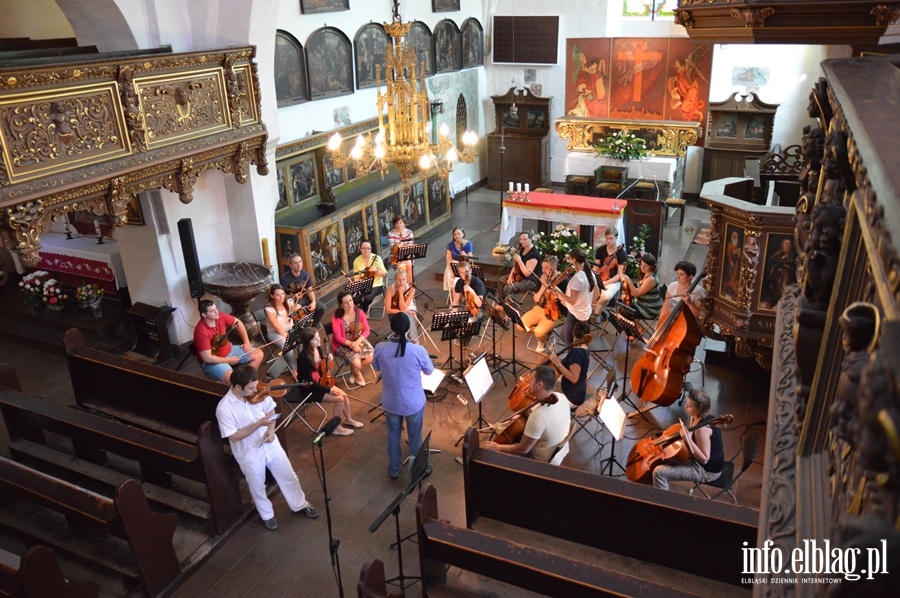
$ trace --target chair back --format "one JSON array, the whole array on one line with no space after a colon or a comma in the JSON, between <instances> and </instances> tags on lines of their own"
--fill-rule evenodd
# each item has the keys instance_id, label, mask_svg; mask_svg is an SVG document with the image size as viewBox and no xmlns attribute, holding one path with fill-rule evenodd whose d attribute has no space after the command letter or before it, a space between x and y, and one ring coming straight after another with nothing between
<instances>
[{"instance_id":1,"label":"chair back","mask_svg":"<svg viewBox=\"0 0 900 598\"><path fill-rule=\"evenodd\" d=\"M261 334L263 338L263 342L268 342L268 331L267 324L268 320L264 308L260 308L253 312L253 316L259 328Z\"/></svg>"},{"instance_id":2,"label":"chair back","mask_svg":"<svg viewBox=\"0 0 900 598\"><path fill-rule=\"evenodd\" d=\"M758 451L758 440L756 434L753 434L744 442L742 450L743 457L742 458L742 463L740 472L742 473L747 470L756 458Z\"/></svg>"}]
</instances>

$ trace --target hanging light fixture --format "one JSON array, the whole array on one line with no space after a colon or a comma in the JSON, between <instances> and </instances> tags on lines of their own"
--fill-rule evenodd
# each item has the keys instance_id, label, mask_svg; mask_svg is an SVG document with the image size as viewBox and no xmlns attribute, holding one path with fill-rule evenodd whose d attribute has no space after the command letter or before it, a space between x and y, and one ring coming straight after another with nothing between
<instances>
[{"instance_id":1,"label":"hanging light fixture","mask_svg":"<svg viewBox=\"0 0 900 598\"><path fill-rule=\"evenodd\" d=\"M435 167L440 177L446 180L456 160L472 164L477 154L475 148L478 138L474 132L468 130L462 135L463 151L458 150L449 138L449 128L446 123L437 126L437 115L443 112L443 103L438 100L429 102L425 82L425 66L423 62L417 72L415 50L404 42L412 23L403 23L399 14L399 0L393 0L393 22L384 26L391 39L391 45L385 50L385 70L386 90L382 95L380 65L376 66L378 131L375 135L360 135L346 156L342 151L342 138L338 132L329 139L327 150L338 169L351 162L361 175L376 170L384 171L392 164L396 167L404 184L403 195L410 194L409 180L417 168L425 172Z\"/></svg>"}]
</instances>

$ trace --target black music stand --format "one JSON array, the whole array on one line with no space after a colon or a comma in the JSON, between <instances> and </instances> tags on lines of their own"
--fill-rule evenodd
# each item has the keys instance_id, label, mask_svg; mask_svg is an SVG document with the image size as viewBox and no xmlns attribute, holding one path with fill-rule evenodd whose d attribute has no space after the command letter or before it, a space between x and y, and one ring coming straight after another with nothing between
<instances>
[{"instance_id":1,"label":"black music stand","mask_svg":"<svg viewBox=\"0 0 900 598\"><path fill-rule=\"evenodd\" d=\"M471 425L480 431L491 431L490 424L483 416L482 402L488 391L493 387L494 381L490 370L487 365L486 354L484 352L479 355L474 357L471 363L463 373L466 384L473 399L478 406L478 416L476 421ZM457 441L454 446L458 446L461 441L466 437L464 433Z\"/></svg>"},{"instance_id":2,"label":"black music stand","mask_svg":"<svg viewBox=\"0 0 900 598\"><path fill-rule=\"evenodd\" d=\"M610 456L600 461L600 473L604 476L604 471L608 466L608 471L605 475L612 477L622 477L613 473L616 466L625 474L626 469L616 458L616 441L623 437L627 419L626 415L620 404L616 400L613 395L617 384L614 382L607 396L598 408L598 416L603 425L610 431L612 439Z\"/></svg>"},{"instance_id":3,"label":"black music stand","mask_svg":"<svg viewBox=\"0 0 900 598\"><path fill-rule=\"evenodd\" d=\"M406 245L401 245L398 251L397 260L398 262L407 261L413 261L413 273L414 271L414 264L416 259L420 259L426 257L428 245L424 244L411 243ZM433 302L433 298L417 286L416 289L416 295L423 295ZM410 283L415 282L411 280Z\"/></svg>"},{"instance_id":4,"label":"black music stand","mask_svg":"<svg viewBox=\"0 0 900 598\"><path fill-rule=\"evenodd\" d=\"M314 314L310 313L303 317L288 330L288 336L286 337L282 351L282 355L286 354L300 347L300 335L303 329L311 324ZM306 320L306 324L302 323Z\"/></svg>"},{"instance_id":5,"label":"black music stand","mask_svg":"<svg viewBox=\"0 0 900 598\"><path fill-rule=\"evenodd\" d=\"M504 310L507 316L509 316L513 323L512 330L512 358L505 367L511 366L514 379L517 378L517 365L528 371L530 368L516 359L516 330L519 325L524 330L529 331L529 329L522 320L522 313L514 306L512 302L507 299L503 304Z\"/></svg>"},{"instance_id":6,"label":"black music stand","mask_svg":"<svg viewBox=\"0 0 900 598\"><path fill-rule=\"evenodd\" d=\"M398 554L398 576L387 580L386 583L397 584L404 593L407 587L406 580L418 581L422 578L415 576L406 576L404 572L402 548L402 542L413 537L415 533L405 537L401 536L399 519L400 507L405 498L415 490L432 471L429 461L431 432L429 432L411 463L409 467L406 487L378 517L369 527L370 534L376 532L389 515L393 515L395 522L396 541L392 546L396 545Z\"/></svg>"},{"instance_id":7,"label":"black music stand","mask_svg":"<svg viewBox=\"0 0 900 598\"><path fill-rule=\"evenodd\" d=\"M453 362L454 360L451 341L455 337L455 331L466 325L470 314L468 311L449 311L447 312L434 313L430 330L434 332L441 331L442 335L441 340L448 340L448 359L441 367L445 369L453 369ZM448 330L453 331L454 335L446 336Z\"/></svg>"},{"instance_id":8,"label":"black music stand","mask_svg":"<svg viewBox=\"0 0 900 598\"><path fill-rule=\"evenodd\" d=\"M631 345L630 337L640 338L641 334L635 322L622 315L616 311L610 314L610 321L617 332L617 335L612 344L613 349L615 347L620 336L625 335L626 349L625 355L624 372L622 380L622 390L623 388L622 400L628 404L634 411L638 415L648 421L643 412L630 398L629 385L629 360Z\"/></svg>"},{"instance_id":9,"label":"black music stand","mask_svg":"<svg viewBox=\"0 0 900 598\"><path fill-rule=\"evenodd\" d=\"M470 265L470 268L473 276L478 278L484 283L484 274L481 266L469 260L467 260ZM458 269L458 263L453 262L449 265L453 274L456 278L461 278Z\"/></svg>"},{"instance_id":10,"label":"black music stand","mask_svg":"<svg viewBox=\"0 0 900 598\"><path fill-rule=\"evenodd\" d=\"M446 328L442 330L442 335L441 340L448 340L451 353L447 363L449 363L452 370L452 341L458 339L460 342L459 368L458 377L462 380L466 364L463 357L464 350L468 347L468 342L473 336L477 336L480 332L483 320L477 320L469 322L467 319L459 328ZM469 312L461 312L467 314Z\"/></svg>"},{"instance_id":11,"label":"black music stand","mask_svg":"<svg viewBox=\"0 0 900 598\"><path fill-rule=\"evenodd\" d=\"M369 277L354 281L350 281L345 286L345 290L351 293L355 303L359 304L362 297L366 296L372 291L374 282L374 277Z\"/></svg>"},{"instance_id":12,"label":"black music stand","mask_svg":"<svg viewBox=\"0 0 900 598\"><path fill-rule=\"evenodd\" d=\"M509 326L504 324L502 314L500 314L496 307L501 302L490 292L486 292L486 298L491 300L495 304L492 306L485 305L485 311L489 316L491 321L492 343L492 351L489 357L491 361L491 369L500 375L505 387L506 384L503 369L511 365L511 361L502 358L497 352L497 326L499 325L508 330Z\"/></svg>"}]
</instances>

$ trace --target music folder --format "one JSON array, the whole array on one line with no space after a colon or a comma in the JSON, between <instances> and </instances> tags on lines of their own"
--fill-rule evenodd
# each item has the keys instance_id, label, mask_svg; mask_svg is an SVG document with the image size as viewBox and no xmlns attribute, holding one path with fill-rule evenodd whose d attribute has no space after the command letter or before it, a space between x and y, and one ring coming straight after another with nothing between
<instances>
[{"instance_id":1,"label":"music folder","mask_svg":"<svg viewBox=\"0 0 900 598\"><path fill-rule=\"evenodd\" d=\"M627 419L625 411L611 393L601 404L599 412L599 416L604 425L610 430L616 440L621 440L624 434Z\"/></svg>"},{"instance_id":2,"label":"music folder","mask_svg":"<svg viewBox=\"0 0 900 598\"><path fill-rule=\"evenodd\" d=\"M433 394L445 377L446 375L442 370L435 368L431 374L420 373L423 387L426 393Z\"/></svg>"}]
</instances>

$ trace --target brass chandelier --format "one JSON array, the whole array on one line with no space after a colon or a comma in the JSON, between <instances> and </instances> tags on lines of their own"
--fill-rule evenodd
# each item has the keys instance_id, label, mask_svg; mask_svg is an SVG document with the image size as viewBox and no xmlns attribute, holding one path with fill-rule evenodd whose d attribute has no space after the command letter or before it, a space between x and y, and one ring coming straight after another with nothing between
<instances>
[{"instance_id":1,"label":"brass chandelier","mask_svg":"<svg viewBox=\"0 0 900 598\"><path fill-rule=\"evenodd\" d=\"M342 138L337 132L329 140L327 148L336 167L341 168L351 162L361 175L377 169L383 172L392 164L396 167L404 184L403 195L410 194L409 180L417 167L425 172L435 167L441 178L447 179L455 161L472 163L477 154L475 147L478 140L476 133L467 130L462 136L463 150L459 151L449 139L449 128L445 123L436 128L436 116L444 109L441 101L429 102L425 82L425 63L416 68L416 55L414 49L405 43L405 37L412 23L403 23L399 14L399 0L393 0L393 23L385 23L385 29L391 38L391 45L385 50L385 68L386 90L381 94L380 65L376 66L378 129L373 140L369 134L359 136L347 156L341 150Z\"/></svg>"}]
</instances>

